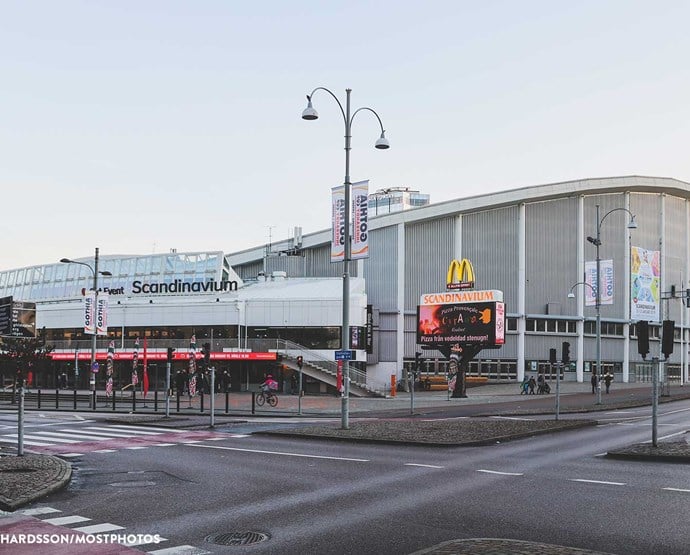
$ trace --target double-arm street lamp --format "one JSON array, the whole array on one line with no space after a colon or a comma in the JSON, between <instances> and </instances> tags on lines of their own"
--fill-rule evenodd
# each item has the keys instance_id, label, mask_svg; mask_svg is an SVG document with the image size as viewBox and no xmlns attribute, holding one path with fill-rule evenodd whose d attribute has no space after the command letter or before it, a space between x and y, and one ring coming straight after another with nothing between
<instances>
[{"instance_id":1,"label":"double-arm street lamp","mask_svg":"<svg viewBox=\"0 0 690 555\"><path fill-rule=\"evenodd\" d=\"M109 276L113 274L108 271L98 271L99 252L99 248L95 248L94 266L92 267L90 264L65 258L61 258L60 262L80 265L85 266L93 273L93 286L92 288L95 293L95 304L97 308L98 292L98 275ZM90 375L90 388L92 392L96 390L95 376L94 373L96 357L96 345L97 331L94 327L94 332L92 337L91 352ZM92 409L96 409L94 397Z\"/></svg>"},{"instance_id":2,"label":"double-arm street lamp","mask_svg":"<svg viewBox=\"0 0 690 555\"><path fill-rule=\"evenodd\" d=\"M308 104L302 113L302 118L306 120L318 120L318 112L313 108L312 101L313 95L320 90L330 94L337 103L341 111L345 127L345 153L344 210L344 229L343 238L344 242L342 312L341 349L350 349L349 310L349 264L351 257L350 226L350 213L351 209L350 202L350 173L349 169L351 144L351 127L354 117L361 111L369 111L375 115L380 125L381 133L374 146L378 149L387 149L391 146L385 136L385 132L380 118L374 110L368 107L360 107L351 114L351 108L350 101L351 89L346 89L346 104L345 109L335 94L324 87L317 87L307 96ZM341 423L342 429L349 429L349 360L343 360L344 391L342 398L342 412Z\"/></svg>"},{"instance_id":3,"label":"double-arm street lamp","mask_svg":"<svg viewBox=\"0 0 690 555\"><path fill-rule=\"evenodd\" d=\"M596 403L600 405L602 401L601 396L601 291L600 262L601 228L606 217L615 212L620 211L626 212L631 217L626 227L629 229L637 229L637 224L635 220L635 215L625 208L616 208L609 211L600 219L599 215L600 211L600 206L596 204L596 237L587 236L587 241L595 245L596 249L596 273L594 290L595 298L596 320L596 364L597 396Z\"/></svg>"}]
</instances>

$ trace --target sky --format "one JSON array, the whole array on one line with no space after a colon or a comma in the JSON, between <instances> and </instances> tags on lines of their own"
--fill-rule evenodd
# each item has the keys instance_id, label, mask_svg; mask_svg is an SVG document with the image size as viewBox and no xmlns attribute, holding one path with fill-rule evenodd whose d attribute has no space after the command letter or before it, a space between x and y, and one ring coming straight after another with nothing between
<instances>
[{"instance_id":1,"label":"sky","mask_svg":"<svg viewBox=\"0 0 690 555\"><path fill-rule=\"evenodd\" d=\"M527 186L592 177L647 175L690 180L690 126L689 1L549 0L351 1L119 0L0 0L0 270L93 256L95 246L105 255L217 250L233 252L288 238L296 225L306 234L330 227L330 189L345 180L344 119L333 96L319 90L312 99L320 117L315 122L301 119L307 95L318 86L327 88L345 105L345 89L352 89L352 110L366 106L379 114L392 148L384 151L372 148L381 131L374 114L359 111L352 124L351 181L370 179L370 191L390 187L409 187L431 195L431 203Z\"/></svg>"}]
</instances>

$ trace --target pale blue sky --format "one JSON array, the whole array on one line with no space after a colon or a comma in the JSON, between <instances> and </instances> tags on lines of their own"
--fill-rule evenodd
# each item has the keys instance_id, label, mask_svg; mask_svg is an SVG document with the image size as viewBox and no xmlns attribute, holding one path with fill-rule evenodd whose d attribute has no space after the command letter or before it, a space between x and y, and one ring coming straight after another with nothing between
<instances>
[{"instance_id":1,"label":"pale blue sky","mask_svg":"<svg viewBox=\"0 0 690 555\"><path fill-rule=\"evenodd\" d=\"M406 185L430 194L433 202L532 185L579 178L639 174L690 179L690 159L686 151L690 134L689 1L354 1L334 2L140 1L0 1L0 185L2 192L0 270L92 255L96 245L105 254L206 250L234 251L268 242L269 225L274 239L286 238L295 225L310 233L330 226L330 188L342 182L344 174L344 125L335 101L322 92L313 101L322 118L313 123L301 120L306 94L319 85L328 87L344 101L346 88L352 88L353 108L371 106L382 118L392 149L379 152L372 147L379 134L376 118L363 111L353 124L352 181L371 179L371 189Z\"/></svg>"}]
</instances>

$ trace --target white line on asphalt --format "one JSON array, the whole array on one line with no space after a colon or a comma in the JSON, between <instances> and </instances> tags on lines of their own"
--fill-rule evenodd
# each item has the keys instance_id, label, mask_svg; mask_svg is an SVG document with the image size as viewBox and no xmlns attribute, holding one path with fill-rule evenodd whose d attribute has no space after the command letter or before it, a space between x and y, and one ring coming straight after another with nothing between
<instances>
[{"instance_id":1,"label":"white line on asphalt","mask_svg":"<svg viewBox=\"0 0 690 555\"><path fill-rule=\"evenodd\" d=\"M614 482L606 481L602 481L583 479L569 479L569 481L588 483L600 484L609 485L614 485L621 486L626 485L626 483Z\"/></svg>"},{"instance_id":2,"label":"white line on asphalt","mask_svg":"<svg viewBox=\"0 0 690 555\"><path fill-rule=\"evenodd\" d=\"M109 453L116 452L116 450L112 449L98 449L100 450L95 450L92 452L97 453Z\"/></svg>"},{"instance_id":3,"label":"white line on asphalt","mask_svg":"<svg viewBox=\"0 0 690 555\"><path fill-rule=\"evenodd\" d=\"M43 522L49 523L57 526L73 524L89 521L92 519L86 517L75 515L59 517L54 518L44 519Z\"/></svg>"},{"instance_id":4,"label":"white line on asphalt","mask_svg":"<svg viewBox=\"0 0 690 555\"><path fill-rule=\"evenodd\" d=\"M146 552L150 555L205 555L211 553L211 552L204 550L200 548L188 545L183 545L174 547L156 550Z\"/></svg>"},{"instance_id":5,"label":"white line on asphalt","mask_svg":"<svg viewBox=\"0 0 690 555\"><path fill-rule=\"evenodd\" d=\"M125 529L121 526L108 523L101 524L75 528L72 529L78 531L88 534L94 534L107 532L111 531Z\"/></svg>"},{"instance_id":6,"label":"white line on asphalt","mask_svg":"<svg viewBox=\"0 0 690 555\"><path fill-rule=\"evenodd\" d=\"M184 433L186 430L180 430L168 428L162 428L146 426L144 430L163 432L168 433L166 432L175 433ZM113 424L112 427L115 428L120 428L126 430L142 431L142 427L138 426L123 425L119 425Z\"/></svg>"},{"instance_id":7,"label":"white line on asphalt","mask_svg":"<svg viewBox=\"0 0 690 555\"><path fill-rule=\"evenodd\" d=\"M505 416L493 416L490 418L499 419L509 420L524 421L533 421L536 419L530 418L509 417Z\"/></svg>"},{"instance_id":8,"label":"white line on asphalt","mask_svg":"<svg viewBox=\"0 0 690 555\"><path fill-rule=\"evenodd\" d=\"M77 443L81 442L78 440L71 440L63 438L50 438L32 434L24 434L24 438L26 439L43 441L47 441L49 440L54 443L66 443L70 444ZM17 438L17 434L10 434L3 436L10 438Z\"/></svg>"},{"instance_id":9,"label":"white line on asphalt","mask_svg":"<svg viewBox=\"0 0 690 555\"><path fill-rule=\"evenodd\" d=\"M81 453L63 453L65 454L60 454L61 457L74 457L83 456L83 454Z\"/></svg>"},{"instance_id":10,"label":"white line on asphalt","mask_svg":"<svg viewBox=\"0 0 690 555\"><path fill-rule=\"evenodd\" d=\"M56 513L62 512L61 510L50 507L37 507L39 508L28 509L22 510L18 512L26 516L33 516L45 514Z\"/></svg>"},{"instance_id":11,"label":"white line on asphalt","mask_svg":"<svg viewBox=\"0 0 690 555\"><path fill-rule=\"evenodd\" d=\"M149 447L158 447L167 446L171 446L178 445L175 443L157 443L153 444L150 444Z\"/></svg>"},{"instance_id":12,"label":"white line on asphalt","mask_svg":"<svg viewBox=\"0 0 690 555\"><path fill-rule=\"evenodd\" d=\"M462 419L467 419L470 417L466 416L459 416L455 417L440 418L430 419L423 419L422 421L430 422L437 421L455 420Z\"/></svg>"},{"instance_id":13,"label":"white line on asphalt","mask_svg":"<svg viewBox=\"0 0 690 555\"><path fill-rule=\"evenodd\" d=\"M123 431L111 431L105 432L101 431L97 432L90 431L86 429L79 428L78 432L81 437L86 436L90 437L99 438L106 437L110 439L121 438L129 438L133 436ZM60 432L72 432L75 430L65 429L61 429Z\"/></svg>"},{"instance_id":14,"label":"white line on asphalt","mask_svg":"<svg viewBox=\"0 0 690 555\"><path fill-rule=\"evenodd\" d=\"M146 449L150 446L146 445L148 446L135 446L125 447L125 449L132 450L137 450Z\"/></svg>"},{"instance_id":15,"label":"white line on asphalt","mask_svg":"<svg viewBox=\"0 0 690 555\"><path fill-rule=\"evenodd\" d=\"M522 476L525 474L523 473L515 473L507 472L495 471L483 469L478 469L477 472L502 475L515 476Z\"/></svg>"},{"instance_id":16,"label":"white line on asphalt","mask_svg":"<svg viewBox=\"0 0 690 555\"><path fill-rule=\"evenodd\" d=\"M66 432L48 432L36 431L31 434L37 435L41 435L46 436L46 438L55 436L60 437L77 438L90 439L96 441L101 441L105 440L112 439L112 437L104 436L94 436L83 434L74 433Z\"/></svg>"},{"instance_id":17,"label":"white line on asphalt","mask_svg":"<svg viewBox=\"0 0 690 555\"><path fill-rule=\"evenodd\" d=\"M687 432L688 431L685 430L678 432L664 436L658 438L658 440L662 440L666 439L687 433ZM652 440L648 440L643 443L651 443Z\"/></svg>"},{"instance_id":18,"label":"white line on asphalt","mask_svg":"<svg viewBox=\"0 0 690 555\"><path fill-rule=\"evenodd\" d=\"M54 445L52 443L48 443L33 441L26 441L26 438L23 443L26 445L41 446L50 446ZM0 442L2 442L15 444L19 441L17 439L5 438L0 437Z\"/></svg>"},{"instance_id":19,"label":"white line on asphalt","mask_svg":"<svg viewBox=\"0 0 690 555\"><path fill-rule=\"evenodd\" d=\"M370 462L370 460L366 459L346 458L342 457L322 456L305 454L282 452L278 452L228 447L215 445L210 445L192 444L189 446L196 447L209 448L253 453L277 455L320 459L337 460L359 462ZM182 443L182 445L186 445L188 443Z\"/></svg>"},{"instance_id":20,"label":"white line on asphalt","mask_svg":"<svg viewBox=\"0 0 690 555\"><path fill-rule=\"evenodd\" d=\"M115 426L109 427L103 427L91 426L87 429L93 430L97 430L110 432L123 433L141 435L160 435L162 432L153 432L137 430L119 429Z\"/></svg>"},{"instance_id":21,"label":"white line on asphalt","mask_svg":"<svg viewBox=\"0 0 690 555\"><path fill-rule=\"evenodd\" d=\"M677 488L668 487L664 488L661 488L668 491L672 491L681 492L690 493L690 489L683 489Z\"/></svg>"},{"instance_id":22,"label":"white line on asphalt","mask_svg":"<svg viewBox=\"0 0 690 555\"><path fill-rule=\"evenodd\" d=\"M444 466L430 465L426 464L412 463L404 463L405 466L411 466L429 468L441 469L445 468Z\"/></svg>"}]
</instances>

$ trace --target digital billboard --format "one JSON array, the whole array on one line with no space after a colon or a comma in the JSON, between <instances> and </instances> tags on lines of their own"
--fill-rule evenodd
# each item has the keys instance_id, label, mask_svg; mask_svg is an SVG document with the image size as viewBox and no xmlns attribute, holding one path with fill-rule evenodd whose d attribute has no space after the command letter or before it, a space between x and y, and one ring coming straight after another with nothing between
<instances>
[{"instance_id":1,"label":"digital billboard","mask_svg":"<svg viewBox=\"0 0 690 555\"><path fill-rule=\"evenodd\" d=\"M418 306L417 319L417 343L423 345L441 345L470 344L490 346L502 345L505 341L505 306L503 302L470 302L465 303L425 304Z\"/></svg>"}]
</instances>

